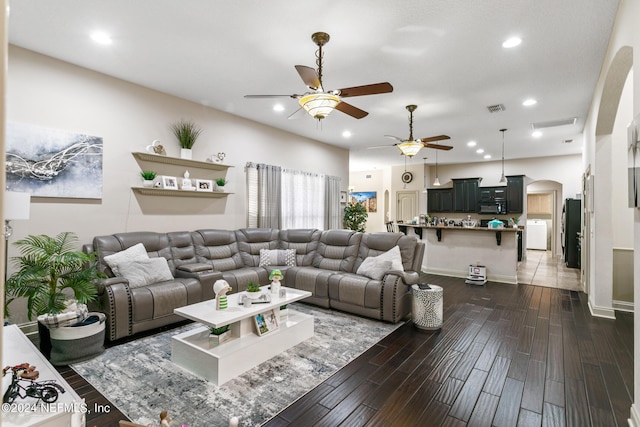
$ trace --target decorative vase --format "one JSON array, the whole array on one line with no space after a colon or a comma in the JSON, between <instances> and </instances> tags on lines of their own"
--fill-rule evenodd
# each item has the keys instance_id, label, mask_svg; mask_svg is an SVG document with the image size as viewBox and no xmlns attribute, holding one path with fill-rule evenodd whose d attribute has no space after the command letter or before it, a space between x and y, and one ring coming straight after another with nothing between
<instances>
[{"instance_id":1,"label":"decorative vase","mask_svg":"<svg viewBox=\"0 0 640 427\"><path fill-rule=\"evenodd\" d=\"M224 192L225 190L225 186L223 185L215 184L216 186L216 191Z\"/></svg>"},{"instance_id":2,"label":"decorative vase","mask_svg":"<svg viewBox=\"0 0 640 427\"><path fill-rule=\"evenodd\" d=\"M182 148L181 147L180 156L181 158L191 160L192 158L192 149Z\"/></svg>"},{"instance_id":3,"label":"decorative vase","mask_svg":"<svg viewBox=\"0 0 640 427\"><path fill-rule=\"evenodd\" d=\"M247 297L254 300L260 298L261 294L262 296L262 291L252 292L247 291L245 292L247 296Z\"/></svg>"},{"instance_id":4,"label":"decorative vase","mask_svg":"<svg viewBox=\"0 0 640 427\"><path fill-rule=\"evenodd\" d=\"M231 331L227 331L223 333L218 335L210 334L209 337L209 343L211 346L215 346L221 344L226 341L228 341L231 337Z\"/></svg>"},{"instance_id":5,"label":"decorative vase","mask_svg":"<svg viewBox=\"0 0 640 427\"><path fill-rule=\"evenodd\" d=\"M143 187L153 187L154 180L143 180Z\"/></svg>"}]
</instances>

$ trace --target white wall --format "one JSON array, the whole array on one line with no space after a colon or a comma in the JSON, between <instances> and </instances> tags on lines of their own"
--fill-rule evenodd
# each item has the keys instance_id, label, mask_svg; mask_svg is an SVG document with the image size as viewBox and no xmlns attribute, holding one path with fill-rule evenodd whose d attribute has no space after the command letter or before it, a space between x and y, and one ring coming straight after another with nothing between
<instances>
[{"instance_id":1,"label":"white wall","mask_svg":"<svg viewBox=\"0 0 640 427\"><path fill-rule=\"evenodd\" d=\"M620 0L619 8L600 76L595 89L584 131L585 147L583 162L583 167L585 171L590 167L595 176L596 181L602 177L596 151L599 137L595 134L599 118L614 111L617 107L620 99L607 99L604 88L617 55L624 50L632 49L632 55L637 66L640 49L640 29L637 24L637 18L640 14L640 2L633 0ZM640 316L637 311L634 317L634 403L631 409L631 426L640 427L640 409L638 405L638 396L640 396ZM628 233L633 235L634 256L634 265L640 265L640 229L640 209L631 209L634 217L633 230ZM633 83L632 88L633 117L640 115L640 73L634 72L632 79ZM593 291L589 296L590 305L597 302L600 283L594 279L594 273L591 278ZM637 269L634 273L634 295L640 295L640 273ZM601 268L593 253L590 260L591 266L591 271L597 271ZM601 243L590 235L591 247L596 247ZM600 219L594 216L596 231L599 231ZM627 76L612 75L618 82ZM605 289L610 300L611 289ZM618 182L611 182L614 187Z\"/></svg>"},{"instance_id":2,"label":"white wall","mask_svg":"<svg viewBox=\"0 0 640 427\"><path fill-rule=\"evenodd\" d=\"M342 178L342 190L346 191L348 182L348 151L284 132L219 111L139 86L10 45L9 54L7 111L8 120L103 137L104 142L103 195L101 201L84 200L32 199L30 221L13 221L15 233L11 240L15 241L30 234L56 234L63 231L74 231L83 243L91 242L93 236L128 231L160 231L193 230L200 228L236 229L246 227L246 204L244 164L249 161L338 176ZM139 171L141 167L130 153L143 150L156 138L162 142L170 156L179 157L179 146L171 134L168 125L181 118L192 119L203 128L203 133L193 148L193 160L204 160L213 153L226 152L225 164L234 165L227 174L233 194L224 199L171 198L134 195L130 187L140 185ZM206 173L191 170L191 178L197 178L196 173ZM181 176L185 168L181 168L174 173ZM19 323L25 319L19 316L13 320ZM10 247L9 256L15 256L16 252Z\"/></svg>"}]
</instances>

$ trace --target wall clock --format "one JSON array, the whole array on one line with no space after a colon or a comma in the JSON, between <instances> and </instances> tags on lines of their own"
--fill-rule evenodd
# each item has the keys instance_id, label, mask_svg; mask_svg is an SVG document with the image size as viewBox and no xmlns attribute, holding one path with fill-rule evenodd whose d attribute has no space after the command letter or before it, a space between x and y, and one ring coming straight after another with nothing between
<instances>
[{"instance_id":1,"label":"wall clock","mask_svg":"<svg viewBox=\"0 0 640 427\"><path fill-rule=\"evenodd\" d=\"M411 172L405 171L402 175L402 177L401 178L403 183L409 183L412 181L413 177L413 176Z\"/></svg>"}]
</instances>

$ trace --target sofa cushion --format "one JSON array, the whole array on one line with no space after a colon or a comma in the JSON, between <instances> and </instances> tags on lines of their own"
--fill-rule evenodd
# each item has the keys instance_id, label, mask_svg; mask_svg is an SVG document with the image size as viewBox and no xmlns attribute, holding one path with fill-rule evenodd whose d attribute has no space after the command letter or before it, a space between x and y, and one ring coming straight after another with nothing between
<instances>
[{"instance_id":1,"label":"sofa cushion","mask_svg":"<svg viewBox=\"0 0 640 427\"><path fill-rule=\"evenodd\" d=\"M260 260L259 267L274 266L296 266L296 249L274 249L276 250L260 249Z\"/></svg>"},{"instance_id":2,"label":"sofa cushion","mask_svg":"<svg viewBox=\"0 0 640 427\"><path fill-rule=\"evenodd\" d=\"M138 243L122 251L103 257L104 260L116 276L124 276L119 271L120 264L128 264L149 259L145 246L141 243Z\"/></svg>"},{"instance_id":3,"label":"sofa cushion","mask_svg":"<svg viewBox=\"0 0 640 427\"><path fill-rule=\"evenodd\" d=\"M191 233L194 244L198 262L211 265L214 270L223 272L226 271L240 269L245 267L241 256L238 249L238 245L236 239L235 231L207 229L208 230L198 230Z\"/></svg>"},{"instance_id":4,"label":"sofa cushion","mask_svg":"<svg viewBox=\"0 0 640 427\"><path fill-rule=\"evenodd\" d=\"M262 249L276 249L278 244L279 230L268 228L246 228L235 231L238 249L244 266L251 267L258 267L260 263L260 253Z\"/></svg>"},{"instance_id":5,"label":"sofa cushion","mask_svg":"<svg viewBox=\"0 0 640 427\"><path fill-rule=\"evenodd\" d=\"M313 267L329 270L348 272L353 272L358 250L362 236L362 233L349 230L327 230L322 232L316 253L313 262Z\"/></svg>"},{"instance_id":6,"label":"sofa cushion","mask_svg":"<svg viewBox=\"0 0 640 427\"><path fill-rule=\"evenodd\" d=\"M369 233L363 234L361 243L359 247L357 258L354 271L357 271L361 263L367 258L374 256L378 256L393 249L398 248L401 256L402 269L393 268L394 270L405 271L411 271L414 267L414 258L416 254L417 240L415 236L406 236L401 233L378 232L376 233ZM420 259L420 265L422 260Z\"/></svg>"},{"instance_id":7,"label":"sofa cushion","mask_svg":"<svg viewBox=\"0 0 640 427\"><path fill-rule=\"evenodd\" d=\"M278 246L279 249L296 249L296 266L311 266L317 250L320 237L322 232L316 229L292 229L290 230L281 230L279 236L280 240Z\"/></svg>"},{"instance_id":8,"label":"sofa cushion","mask_svg":"<svg viewBox=\"0 0 640 427\"><path fill-rule=\"evenodd\" d=\"M119 275L125 278L129 281L129 286L134 288L144 286L158 282L172 280L173 278L166 259L162 257L144 259L132 262L126 262L120 263L118 267Z\"/></svg>"}]
</instances>

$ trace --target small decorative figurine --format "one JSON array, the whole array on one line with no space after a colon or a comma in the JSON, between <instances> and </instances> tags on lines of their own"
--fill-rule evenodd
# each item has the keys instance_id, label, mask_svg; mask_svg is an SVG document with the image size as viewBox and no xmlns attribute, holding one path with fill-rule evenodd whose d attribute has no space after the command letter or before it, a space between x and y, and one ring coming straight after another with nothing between
<instances>
[{"instance_id":1,"label":"small decorative figurine","mask_svg":"<svg viewBox=\"0 0 640 427\"><path fill-rule=\"evenodd\" d=\"M170 427L172 420L167 411L165 410L160 413L160 427Z\"/></svg>"},{"instance_id":2,"label":"small decorative figurine","mask_svg":"<svg viewBox=\"0 0 640 427\"><path fill-rule=\"evenodd\" d=\"M212 160L216 163L221 163L224 159L226 155L224 152L220 152L216 154L218 155L212 156Z\"/></svg>"},{"instance_id":3,"label":"small decorative figurine","mask_svg":"<svg viewBox=\"0 0 640 427\"><path fill-rule=\"evenodd\" d=\"M181 189L184 190L193 190L194 188L192 185L190 178L189 180L190 175L188 170L186 170L183 176L184 177L181 184Z\"/></svg>"},{"instance_id":4,"label":"small decorative figurine","mask_svg":"<svg viewBox=\"0 0 640 427\"><path fill-rule=\"evenodd\" d=\"M151 145L147 145L146 149L147 152L156 154L166 156L166 152L163 146L164 145L161 145L159 140L154 140Z\"/></svg>"},{"instance_id":5,"label":"small decorative figurine","mask_svg":"<svg viewBox=\"0 0 640 427\"><path fill-rule=\"evenodd\" d=\"M279 269L275 269L271 271L269 278L272 282L271 281L270 292L272 294L279 295L281 285L280 282L284 277L282 273Z\"/></svg>"},{"instance_id":6,"label":"small decorative figurine","mask_svg":"<svg viewBox=\"0 0 640 427\"><path fill-rule=\"evenodd\" d=\"M228 307L228 303L226 293L232 290L227 281L220 279L215 282L213 288L216 300L216 310L223 310Z\"/></svg>"}]
</instances>

